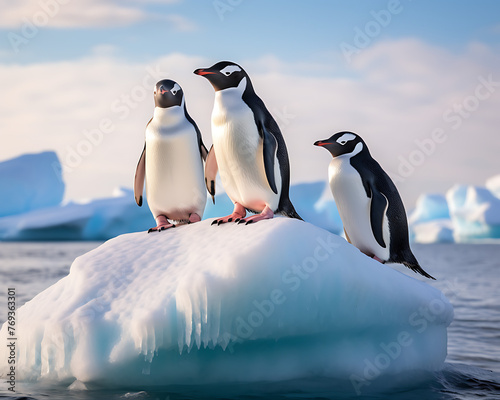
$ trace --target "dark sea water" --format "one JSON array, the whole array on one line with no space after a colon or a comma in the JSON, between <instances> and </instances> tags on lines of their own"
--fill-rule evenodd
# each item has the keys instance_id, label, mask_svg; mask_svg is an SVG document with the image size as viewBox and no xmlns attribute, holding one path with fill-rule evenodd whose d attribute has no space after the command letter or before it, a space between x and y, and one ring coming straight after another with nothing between
<instances>
[{"instance_id":1,"label":"dark sea water","mask_svg":"<svg viewBox=\"0 0 500 400\"><path fill-rule=\"evenodd\" d=\"M88 390L70 390L66 386L43 386L39 384L17 382L15 395L7 391L5 380L0 381L0 399L53 399L57 400L70 399L93 400L116 399L145 399L158 400L191 399L408 399L500 399L500 244L435 244L413 246L416 256L428 272L436 277L437 281L428 283L442 290L454 306L455 318L448 330L448 355L444 369L438 372L379 379L359 397L349 382L326 379L272 383L239 384L219 386L173 386L152 390L140 388L107 390L92 387ZM98 246L97 242L0 243L0 324L5 321L7 312L6 297L8 287L15 287L18 307L67 274L74 258ZM396 268L406 273L405 268Z\"/></svg>"}]
</instances>

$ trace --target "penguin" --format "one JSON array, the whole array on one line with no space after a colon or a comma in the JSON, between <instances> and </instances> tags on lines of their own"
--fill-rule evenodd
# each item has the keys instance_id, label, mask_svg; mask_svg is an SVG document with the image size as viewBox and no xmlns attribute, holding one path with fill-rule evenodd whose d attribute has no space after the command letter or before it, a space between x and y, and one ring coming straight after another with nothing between
<instances>
[{"instance_id":1,"label":"penguin","mask_svg":"<svg viewBox=\"0 0 500 400\"><path fill-rule=\"evenodd\" d=\"M355 133L345 131L334 134L329 139L317 141L313 145L323 147L330 152L333 157L328 170L330 187L339 211L347 240L367 255L383 263L388 262L403 264L415 272L431 279L436 279L422 269L410 248L406 212L401 198L393 182L377 161L373 159L363 139Z\"/></svg>"},{"instance_id":2,"label":"penguin","mask_svg":"<svg viewBox=\"0 0 500 400\"><path fill-rule=\"evenodd\" d=\"M146 126L145 144L136 169L134 188L134 194L137 205L142 207L144 182L146 180L146 195L149 208L155 219L157 226L152 228L147 232L161 231L175 226L175 223L193 223L201 220L206 204L206 192L204 178L203 161L207 158L208 152L202 140L201 133L197 125L187 112L183 90L175 81L166 79L157 82L154 88L154 95L155 107L153 116Z\"/></svg>"},{"instance_id":3,"label":"penguin","mask_svg":"<svg viewBox=\"0 0 500 400\"><path fill-rule=\"evenodd\" d=\"M229 61L221 61L209 68L196 69L194 73L207 79L212 85L215 91L215 98L211 121L213 144L207 157L205 169L205 182L214 202L216 175L218 171L227 194L234 204L233 214L215 220L211 223L219 225L230 222L250 224L265 219L270 219L279 214L302 220L289 199L290 171L288 155L284 139L276 122L262 101L255 92L249 76L241 66ZM257 214L246 218L247 210Z\"/></svg>"}]
</instances>

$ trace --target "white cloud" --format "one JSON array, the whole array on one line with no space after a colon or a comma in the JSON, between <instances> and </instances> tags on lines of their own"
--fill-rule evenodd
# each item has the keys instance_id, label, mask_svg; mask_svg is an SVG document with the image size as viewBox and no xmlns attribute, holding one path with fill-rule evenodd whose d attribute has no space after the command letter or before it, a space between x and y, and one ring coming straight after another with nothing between
<instances>
[{"instance_id":1,"label":"white cloud","mask_svg":"<svg viewBox=\"0 0 500 400\"><path fill-rule=\"evenodd\" d=\"M136 0L126 2L116 1L103 2L99 0L74 1L64 0L42 0L38 1L26 0L18 0L14 2L9 0L0 0L0 7L2 11L0 15L0 28L19 29L30 24L40 27L65 28L85 28L126 26L145 21L162 21L171 25L174 30L189 31L197 29L195 23L182 16L174 14L157 14L143 10L144 2ZM171 3L175 1L155 0L150 0L145 3Z\"/></svg>"},{"instance_id":2,"label":"white cloud","mask_svg":"<svg viewBox=\"0 0 500 400\"><path fill-rule=\"evenodd\" d=\"M360 53L354 61L357 78L318 75L313 71L326 71L329 67L288 63L267 57L260 60L236 60L250 73L256 90L278 122L284 134L291 160L293 182L326 179L330 155L325 151L312 146L313 141L326 138L340 130L354 130L365 139L373 155L390 174L397 175L403 159L410 160L412 152L422 152L418 144L427 143L435 129L442 129L447 139L442 143L434 143L434 151L413 167L412 174L397 184L409 207L420 192L443 191L456 182L482 184L486 178L499 173L500 123L500 87L493 85L487 99L474 102L475 91L481 80L500 82L497 67L500 57L484 45L473 44L461 54L454 54L414 40L378 43ZM175 53L147 63L131 63L97 52L89 57L74 61L16 66L0 65L0 85L4 94L0 99L0 129L3 145L0 149L0 160L23 153L55 148L63 162L72 166L73 171L66 175L69 197L77 198L109 195L115 186L131 186L136 164L143 145L145 125L153 113L151 88L156 79L168 77L177 81L184 89L189 112L201 128L206 145L211 144L210 117L213 101L213 89L206 80L191 73L194 69L211 65L210 60ZM73 163L74 152L85 152L84 142L89 140L83 130L94 132L109 118L114 128L77 163ZM443 120L443 114L449 109L457 117L452 108L463 104L473 110L459 120Z\"/></svg>"}]
</instances>

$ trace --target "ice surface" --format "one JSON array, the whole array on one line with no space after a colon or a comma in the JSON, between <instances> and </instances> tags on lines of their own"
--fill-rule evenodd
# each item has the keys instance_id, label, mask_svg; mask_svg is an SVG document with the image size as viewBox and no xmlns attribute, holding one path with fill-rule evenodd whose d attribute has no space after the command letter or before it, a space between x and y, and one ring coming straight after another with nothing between
<instances>
[{"instance_id":1,"label":"ice surface","mask_svg":"<svg viewBox=\"0 0 500 400\"><path fill-rule=\"evenodd\" d=\"M65 187L61 175L61 166L57 155L53 152L43 152L36 154L26 154L6 161L0 162L0 187L3 193L0 205L0 217L23 213L47 207L56 206L62 201Z\"/></svg>"},{"instance_id":2,"label":"ice surface","mask_svg":"<svg viewBox=\"0 0 500 400\"><path fill-rule=\"evenodd\" d=\"M311 224L282 217L247 226L234 224L211 226L211 219L153 234L142 232L119 236L75 260L68 275L17 310L17 379L51 379L125 387L246 381L273 381L318 376L344 377L359 385L384 374L418 370L435 370L441 368L446 357L447 328L453 317L452 307L440 291L420 281L408 270L410 277L365 256L343 239ZM0 373L6 374L7 346L0 346ZM5 323L0 332L0 343L8 342L7 327Z\"/></svg>"}]
</instances>

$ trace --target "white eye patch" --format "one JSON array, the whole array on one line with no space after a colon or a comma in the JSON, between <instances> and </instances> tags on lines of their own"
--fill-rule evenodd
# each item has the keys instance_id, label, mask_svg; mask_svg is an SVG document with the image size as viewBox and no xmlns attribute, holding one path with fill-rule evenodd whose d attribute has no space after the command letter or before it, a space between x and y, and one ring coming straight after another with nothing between
<instances>
[{"instance_id":1,"label":"white eye patch","mask_svg":"<svg viewBox=\"0 0 500 400\"><path fill-rule=\"evenodd\" d=\"M348 142L353 140L357 138L356 137L354 134L348 133L346 133L344 134L336 140L336 142L342 145L344 145Z\"/></svg>"},{"instance_id":2,"label":"white eye patch","mask_svg":"<svg viewBox=\"0 0 500 400\"><path fill-rule=\"evenodd\" d=\"M176 96L177 92L181 90L180 86L176 83L175 83L173 87L170 91L174 96L175 94Z\"/></svg>"},{"instance_id":3,"label":"white eye patch","mask_svg":"<svg viewBox=\"0 0 500 400\"><path fill-rule=\"evenodd\" d=\"M242 69L235 65L228 65L220 71L223 74L227 76L231 75L234 72L238 72Z\"/></svg>"}]
</instances>

